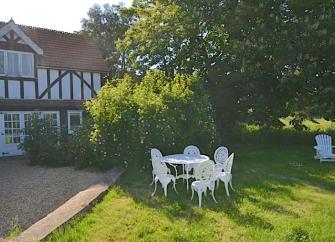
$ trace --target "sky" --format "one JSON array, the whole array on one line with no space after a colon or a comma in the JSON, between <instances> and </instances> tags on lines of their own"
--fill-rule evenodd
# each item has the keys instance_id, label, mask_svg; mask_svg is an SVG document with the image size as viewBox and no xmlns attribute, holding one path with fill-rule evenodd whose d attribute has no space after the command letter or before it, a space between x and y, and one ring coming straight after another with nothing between
<instances>
[{"instance_id":1,"label":"sky","mask_svg":"<svg viewBox=\"0 0 335 242\"><path fill-rule=\"evenodd\" d=\"M8 22L12 18L18 24L34 26L69 32L77 31L81 29L81 19L87 17L87 13L90 7L91 7L96 3L102 5L106 3L113 4L118 4L121 0L7 0L9 1L1 0L0 13L0 21ZM122 0L123 3L127 6L131 5L132 0Z\"/></svg>"}]
</instances>

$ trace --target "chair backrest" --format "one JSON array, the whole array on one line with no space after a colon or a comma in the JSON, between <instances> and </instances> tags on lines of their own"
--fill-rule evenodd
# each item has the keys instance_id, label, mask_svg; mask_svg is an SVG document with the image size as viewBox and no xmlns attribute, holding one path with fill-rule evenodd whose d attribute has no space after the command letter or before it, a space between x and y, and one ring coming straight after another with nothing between
<instances>
[{"instance_id":1,"label":"chair backrest","mask_svg":"<svg viewBox=\"0 0 335 242\"><path fill-rule=\"evenodd\" d=\"M208 160L208 161L203 162L196 166L194 175L196 180L199 181L208 182L213 180L214 174L215 169L214 168L215 166L213 161L212 160Z\"/></svg>"},{"instance_id":2,"label":"chair backrest","mask_svg":"<svg viewBox=\"0 0 335 242\"><path fill-rule=\"evenodd\" d=\"M224 171L227 173L231 173L233 163L234 157L234 153L233 153L228 157Z\"/></svg>"},{"instance_id":3,"label":"chair backrest","mask_svg":"<svg viewBox=\"0 0 335 242\"><path fill-rule=\"evenodd\" d=\"M152 149L151 150L151 155L153 171L153 174L158 175L162 174L166 174L168 173L168 169L166 164L163 162L162 161L162 154L158 149L154 148Z\"/></svg>"},{"instance_id":4,"label":"chair backrest","mask_svg":"<svg viewBox=\"0 0 335 242\"><path fill-rule=\"evenodd\" d=\"M317 134L315 138L317 145L321 151L321 155L327 155L332 154L332 140L331 136L324 134L319 134L318 136Z\"/></svg>"},{"instance_id":5,"label":"chair backrest","mask_svg":"<svg viewBox=\"0 0 335 242\"><path fill-rule=\"evenodd\" d=\"M190 145L185 148L183 153L187 155L200 155L200 151L199 148L193 145Z\"/></svg>"},{"instance_id":6,"label":"chair backrest","mask_svg":"<svg viewBox=\"0 0 335 242\"><path fill-rule=\"evenodd\" d=\"M214 160L216 164L223 166L225 166L225 163L228 158L228 149L226 147L222 146L217 148L214 154Z\"/></svg>"},{"instance_id":7,"label":"chair backrest","mask_svg":"<svg viewBox=\"0 0 335 242\"><path fill-rule=\"evenodd\" d=\"M161 160L161 159L163 156L161 152L156 148L152 148L151 151L151 158L152 160L156 159Z\"/></svg>"}]
</instances>

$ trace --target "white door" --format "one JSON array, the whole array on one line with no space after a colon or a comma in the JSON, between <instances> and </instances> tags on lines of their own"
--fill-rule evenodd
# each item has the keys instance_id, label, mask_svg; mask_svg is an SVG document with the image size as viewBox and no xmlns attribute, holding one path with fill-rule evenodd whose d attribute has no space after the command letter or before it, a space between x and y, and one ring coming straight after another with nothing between
<instances>
[{"instance_id":1,"label":"white door","mask_svg":"<svg viewBox=\"0 0 335 242\"><path fill-rule=\"evenodd\" d=\"M18 144L20 143L22 136L23 120L23 115L19 112L3 112L1 113L0 114L0 156L7 156L20 155L24 152L18 148Z\"/></svg>"},{"instance_id":2,"label":"white door","mask_svg":"<svg viewBox=\"0 0 335 242\"><path fill-rule=\"evenodd\" d=\"M9 111L11 112L0 112L0 156L9 156L22 155L23 151L18 148L19 143L24 139L23 129L31 116L33 112L15 112ZM39 116L42 118L48 118L52 124L52 125L56 127L60 125L60 115L58 111L46 111L44 112L39 112Z\"/></svg>"}]
</instances>

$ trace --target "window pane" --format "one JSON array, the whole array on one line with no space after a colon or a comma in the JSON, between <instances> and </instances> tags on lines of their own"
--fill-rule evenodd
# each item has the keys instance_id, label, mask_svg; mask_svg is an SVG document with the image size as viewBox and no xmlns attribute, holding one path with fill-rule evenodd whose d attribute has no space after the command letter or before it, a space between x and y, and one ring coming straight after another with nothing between
<instances>
[{"instance_id":1,"label":"window pane","mask_svg":"<svg viewBox=\"0 0 335 242\"><path fill-rule=\"evenodd\" d=\"M49 122L51 126L53 126L57 127L58 123L56 122L58 121L57 117L57 113L44 113L43 116L44 114L44 119Z\"/></svg>"},{"instance_id":2,"label":"window pane","mask_svg":"<svg viewBox=\"0 0 335 242\"><path fill-rule=\"evenodd\" d=\"M69 113L69 131L72 132L81 125L81 113Z\"/></svg>"},{"instance_id":3,"label":"window pane","mask_svg":"<svg viewBox=\"0 0 335 242\"><path fill-rule=\"evenodd\" d=\"M70 117L70 124L72 127L75 126L79 126L80 124L80 114L71 114Z\"/></svg>"},{"instance_id":4,"label":"window pane","mask_svg":"<svg viewBox=\"0 0 335 242\"><path fill-rule=\"evenodd\" d=\"M33 76L33 58L31 54L22 54L22 75L25 76Z\"/></svg>"},{"instance_id":5,"label":"window pane","mask_svg":"<svg viewBox=\"0 0 335 242\"><path fill-rule=\"evenodd\" d=\"M0 74L4 74L4 70L5 72L4 67L4 52L2 51L0 51Z\"/></svg>"},{"instance_id":6,"label":"window pane","mask_svg":"<svg viewBox=\"0 0 335 242\"><path fill-rule=\"evenodd\" d=\"M14 53L8 52L7 55L7 73L8 75L17 76L20 74L19 69L19 57L18 53Z\"/></svg>"}]
</instances>

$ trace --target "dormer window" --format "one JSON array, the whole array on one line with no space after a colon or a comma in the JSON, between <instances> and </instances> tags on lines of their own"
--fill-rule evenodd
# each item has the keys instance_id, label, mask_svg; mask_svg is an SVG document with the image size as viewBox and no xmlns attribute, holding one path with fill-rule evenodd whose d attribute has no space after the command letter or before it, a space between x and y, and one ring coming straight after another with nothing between
<instances>
[{"instance_id":1,"label":"dormer window","mask_svg":"<svg viewBox=\"0 0 335 242\"><path fill-rule=\"evenodd\" d=\"M13 51L1 50L0 51L0 75L16 76L25 77L34 77L34 62L33 53Z\"/></svg>"}]
</instances>

